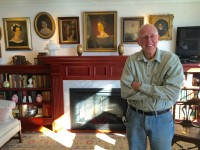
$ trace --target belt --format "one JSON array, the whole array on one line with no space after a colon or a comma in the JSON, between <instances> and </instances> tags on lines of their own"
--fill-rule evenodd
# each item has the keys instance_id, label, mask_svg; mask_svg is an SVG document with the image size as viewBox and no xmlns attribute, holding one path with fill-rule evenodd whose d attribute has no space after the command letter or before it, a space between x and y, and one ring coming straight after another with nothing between
<instances>
[{"instance_id":1,"label":"belt","mask_svg":"<svg viewBox=\"0 0 200 150\"><path fill-rule=\"evenodd\" d=\"M156 115L156 112L157 112L157 115L160 115L169 111L170 111L170 108L160 111L158 111L154 112L156 111L145 112L141 110L137 109L134 107L129 105L130 108L134 111L148 116L152 116Z\"/></svg>"}]
</instances>

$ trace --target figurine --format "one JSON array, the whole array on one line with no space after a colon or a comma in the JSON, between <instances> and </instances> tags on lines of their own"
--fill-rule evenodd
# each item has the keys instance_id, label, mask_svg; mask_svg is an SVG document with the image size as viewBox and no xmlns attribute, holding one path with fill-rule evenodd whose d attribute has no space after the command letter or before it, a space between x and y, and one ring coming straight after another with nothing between
<instances>
[{"instance_id":1,"label":"figurine","mask_svg":"<svg viewBox=\"0 0 200 150\"><path fill-rule=\"evenodd\" d=\"M33 82L32 78L30 78L28 79L28 83L27 87L32 88L33 86L32 80Z\"/></svg>"},{"instance_id":2,"label":"figurine","mask_svg":"<svg viewBox=\"0 0 200 150\"><path fill-rule=\"evenodd\" d=\"M49 52L50 57L51 56L55 56L56 54L56 52L59 48L54 42L53 40L49 40L51 41L46 45L45 50L48 50Z\"/></svg>"},{"instance_id":3,"label":"figurine","mask_svg":"<svg viewBox=\"0 0 200 150\"><path fill-rule=\"evenodd\" d=\"M26 100L26 96L24 96L22 102L24 103L28 102Z\"/></svg>"},{"instance_id":4,"label":"figurine","mask_svg":"<svg viewBox=\"0 0 200 150\"><path fill-rule=\"evenodd\" d=\"M31 96L28 96L28 102L31 103L32 103L32 99Z\"/></svg>"}]
</instances>

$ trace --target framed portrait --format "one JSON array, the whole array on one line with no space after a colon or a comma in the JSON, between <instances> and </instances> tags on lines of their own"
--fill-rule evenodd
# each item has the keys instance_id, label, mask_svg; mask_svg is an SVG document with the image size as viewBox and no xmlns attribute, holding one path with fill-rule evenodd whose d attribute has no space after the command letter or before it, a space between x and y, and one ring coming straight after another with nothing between
<instances>
[{"instance_id":1,"label":"framed portrait","mask_svg":"<svg viewBox=\"0 0 200 150\"><path fill-rule=\"evenodd\" d=\"M59 36L59 43L62 44L79 44L80 42L79 25L79 17L58 17Z\"/></svg>"},{"instance_id":2,"label":"framed portrait","mask_svg":"<svg viewBox=\"0 0 200 150\"><path fill-rule=\"evenodd\" d=\"M83 45L84 47L84 51L89 52L113 52L117 51L117 12L115 11L108 11L104 12L84 12L83 15L84 21L83 23L84 29L83 33L84 37Z\"/></svg>"},{"instance_id":3,"label":"framed portrait","mask_svg":"<svg viewBox=\"0 0 200 150\"><path fill-rule=\"evenodd\" d=\"M136 43L137 41L138 36L138 32L140 28L144 23L144 17L122 17L121 20L121 43L128 44Z\"/></svg>"},{"instance_id":4,"label":"framed portrait","mask_svg":"<svg viewBox=\"0 0 200 150\"><path fill-rule=\"evenodd\" d=\"M172 34L173 20L174 16L173 14L169 14L167 15L150 15L149 18L149 23L154 25L157 28L160 39L161 40L172 40Z\"/></svg>"},{"instance_id":5,"label":"framed portrait","mask_svg":"<svg viewBox=\"0 0 200 150\"><path fill-rule=\"evenodd\" d=\"M6 50L32 50L31 32L30 23L30 19L29 17L25 17L23 18L3 18L4 31L5 41L5 46Z\"/></svg>"},{"instance_id":6,"label":"framed portrait","mask_svg":"<svg viewBox=\"0 0 200 150\"><path fill-rule=\"evenodd\" d=\"M41 13L37 14L34 20L34 26L35 30L39 37L43 38L44 39L48 39L52 37L54 35L55 31L55 23L53 18L49 13L45 12L39 12Z\"/></svg>"}]
</instances>

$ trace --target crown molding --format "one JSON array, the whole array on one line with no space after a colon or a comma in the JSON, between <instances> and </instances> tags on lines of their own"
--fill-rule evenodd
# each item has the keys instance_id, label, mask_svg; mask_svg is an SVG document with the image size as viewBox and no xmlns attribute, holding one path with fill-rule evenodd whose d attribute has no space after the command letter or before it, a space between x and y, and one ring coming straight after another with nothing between
<instances>
[{"instance_id":1,"label":"crown molding","mask_svg":"<svg viewBox=\"0 0 200 150\"><path fill-rule=\"evenodd\" d=\"M185 2L189 3L196 2L200 3L200 0L48 0L48 3L47 0L19 0L15 1L11 0L3 0L1 1L0 2L0 7L5 7L28 6L47 6L64 5L68 5L66 6L73 5L105 5L122 4L129 4L146 3L185 3Z\"/></svg>"}]
</instances>

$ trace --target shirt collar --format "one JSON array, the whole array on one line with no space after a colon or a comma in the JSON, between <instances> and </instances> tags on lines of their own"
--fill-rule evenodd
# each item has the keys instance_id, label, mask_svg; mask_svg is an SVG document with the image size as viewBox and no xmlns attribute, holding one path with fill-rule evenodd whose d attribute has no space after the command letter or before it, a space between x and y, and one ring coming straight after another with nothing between
<instances>
[{"instance_id":1,"label":"shirt collar","mask_svg":"<svg viewBox=\"0 0 200 150\"><path fill-rule=\"evenodd\" d=\"M159 49L157 49L155 57L152 59L152 61L157 60L155 61L161 62L161 53ZM142 49L139 53L137 60L144 60L145 62L149 62L148 61L143 54Z\"/></svg>"}]
</instances>

